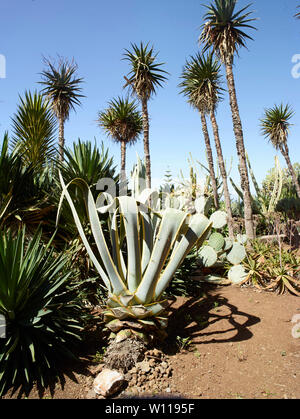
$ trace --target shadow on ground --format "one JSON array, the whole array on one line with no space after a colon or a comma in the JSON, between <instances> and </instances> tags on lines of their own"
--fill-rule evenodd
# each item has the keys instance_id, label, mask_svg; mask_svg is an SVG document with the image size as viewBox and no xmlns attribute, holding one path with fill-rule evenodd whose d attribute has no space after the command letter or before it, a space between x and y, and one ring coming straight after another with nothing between
<instances>
[{"instance_id":1,"label":"shadow on ground","mask_svg":"<svg viewBox=\"0 0 300 419\"><path fill-rule=\"evenodd\" d=\"M238 342L250 339L254 335L248 328L260 322L260 318L249 313L241 311L221 295L210 292L214 289L212 288L206 290L203 296L199 298L190 298L178 307L175 300L171 305L168 325L168 337L163 345L164 351L171 355L179 351L177 338L180 337L181 339L190 338L193 344L206 344L228 342Z\"/></svg>"}]
</instances>

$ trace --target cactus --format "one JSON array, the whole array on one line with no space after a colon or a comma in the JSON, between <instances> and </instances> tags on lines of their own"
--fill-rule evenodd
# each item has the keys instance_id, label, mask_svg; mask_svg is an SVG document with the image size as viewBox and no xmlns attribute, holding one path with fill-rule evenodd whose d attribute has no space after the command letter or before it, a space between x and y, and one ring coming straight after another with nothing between
<instances>
[{"instance_id":1,"label":"cactus","mask_svg":"<svg viewBox=\"0 0 300 419\"><path fill-rule=\"evenodd\" d=\"M245 246L237 242L235 242L232 247L230 251L227 256L227 259L231 264L236 265L240 264L245 258L246 256Z\"/></svg>"},{"instance_id":2,"label":"cactus","mask_svg":"<svg viewBox=\"0 0 300 419\"><path fill-rule=\"evenodd\" d=\"M208 241L208 245L212 247L217 253L221 251L224 247L225 243L225 240L221 233L215 232L213 233L212 233Z\"/></svg>"},{"instance_id":3,"label":"cactus","mask_svg":"<svg viewBox=\"0 0 300 419\"><path fill-rule=\"evenodd\" d=\"M223 266L227 261L233 265L231 269L229 270L227 278L213 274L202 277L201 281L222 285L226 285L233 282L234 284L244 281L248 274L240 264L246 256L245 245L247 241L247 235L237 235L235 242L228 237L224 237L219 231L213 231L204 245L200 250L199 255L199 261L201 265L207 268L218 268ZM218 230L226 225L227 216L225 212L221 211L217 211L211 215L210 220L213 224L213 228Z\"/></svg>"},{"instance_id":4,"label":"cactus","mask_svg":"<svg viewBox=\"0 0 300 419\"><path fill-rule=\"evenodd\" d=\"M216 229L220 229L226 226L227 222L227 213L223 211L216 211L210 216L210 220L213 224L212 227Z\"/></svg>"},{"instance_id":5,"label":"cactus","mask_svg":"<svg viewBox=\"0 0 300 419\"><path fill-rule=\"evenodd\" d=\"M207 267L211 267L217 262L218 256L215 250L210 246L204 246L200 249L199 254L199 260L202 266Z\"/></svg>"},{"instance_id":6,"label":"cactus","mask_svg":"<svg viewBox=\"0 0 300 419\"><path fill-rule=\"evenodd\" d=\"M228 273L228 277L231 282L231 283L236 284L241 284L241 283L246 281L249 275L243 266L239 264L232 267L231 268Z\"/></svg>"},{"instance_id":7,"label":"cactus","mask_svg":"<svg viewBox=\"0 0 300 419\"><path fill-rule=\"evenodd\" d=\"M236 236L238 242L242 245L246 244L248 239L247 236L248 235L242 234L244 235L238 234L237 237Z\"/></svg>"},{"instance_id":8,"label":"cactus","mask_svg":"<svg viewBox=\"0 0 300 419\"><path fill-rule=\"evenodd\" d=\"M277 156L275 158L275 178L271 197L267 206L265 196L263 189L259 187L253 172L247 152L246 157L247 163L251 177L256 193L258 199L251 198L252 205L255 210L260 214L265 217L269 216L273 212L275 211L276 206L279 202L282 190L283 180L283 171L280 166L279 160ZM231 183L238 195L243 201L243 195L241 189L237 187L233 180L230 178Z\"/></svg>"}]
</instances>

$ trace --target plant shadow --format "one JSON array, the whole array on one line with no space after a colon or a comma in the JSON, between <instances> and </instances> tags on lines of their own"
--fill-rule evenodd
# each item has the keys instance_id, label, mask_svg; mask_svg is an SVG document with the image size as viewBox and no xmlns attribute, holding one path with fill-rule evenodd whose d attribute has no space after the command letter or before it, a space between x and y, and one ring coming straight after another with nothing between
<instances>
[{"instance_id":1,"label":"plant shadow","mask_svg":"<svg viewBox=\"0 0 300 419\"><path fill-rule=\"evenodd\" d=\"M178 337L183 340L188 338L192 344L207 344L229 342L238 342L250 339L253 335L249 327L260 322L260 318L249 313L244 312L240 310L234 305L229 302L227 298L219 294L211 293L215 288L214 285L206 288L202 297L198 298L191 297L178 307L175 300L170 306L169 320L167 332L168 336L161 346L166 354L173 355L181 350L178 346Z\"/></svg>"}]
</instances>

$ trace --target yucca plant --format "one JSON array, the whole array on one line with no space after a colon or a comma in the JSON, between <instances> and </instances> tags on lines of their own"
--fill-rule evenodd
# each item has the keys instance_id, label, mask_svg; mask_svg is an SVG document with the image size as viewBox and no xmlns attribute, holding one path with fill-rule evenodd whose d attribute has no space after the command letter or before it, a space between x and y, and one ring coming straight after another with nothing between
<instances>
[{"instance_id":1,"label":"yucca plant","mask_svg":"<svg viewBox=\"0 0 300 419\"><path fill-rule=\"evenodd\" d=\"M93 264L97 270L108 291L108 299L104 317L108 329L117 334L112 344L116 344L128 338L150 338L166 326L167 319L163 315L169 305L163 294L170 282L176 270L193 246L200 246L205 239L211 228L211 222L202 214L191 216L182 211L169 208L164 211L162 215L156 214L150 209L132 197L123 196L113 199L108 197L110 205L98 208L87 184L82 180L76 179L65 186L64 179L60 177L63 190L61 201L66 198L70 206L79 233ZM94 252L87 239L68 189L73 182L81 187L85 198L89 220L98 252ZM111 222L110 226L111 244L106 243L99 218L98 212L104 212L110 210ZM159 217L159 226L155 224ZM125 248L127 257L123 257ZM112 252L108 251L111 246Z\"/></svg>"},{"instance_id":2,"label":"yucca plant","mask_svg":"<svg viewBox=\"0 0 300 419\"><path fill-rule=\"evenodd\" d=\"M156 94L158 87L162 87L163 83L167 80L166 76L168 73L164 70L162 68L163 63L157 62L157 54L154 53L154 48L149 46L148 44L144 45L142 41L139 47L137 44L131 44L131 50L125 50L124 59L128 61L130 65L130 71L127 78L125 76L126 82L124 87L128 87L131 91L139 100L142 106L144 141L144 150L146 169L146 177L147 187L151 189L151 164L150 155L149 132L149 123L148 102L152 96Z\"/></svg>"},{"instance_id":3,"label":"yucca plant","mask_svg":"<svg viewBox=\"0 0 300 419\"><path fill-rule=\"evenodd\" d=\"M143 130L143 120L141 115L137 108L137 103L126 98L124 99L119 97L110 101L106 110L99 112L98 117L98 123L112 140L120 144L121 146L121 163L120 167L122 176L126 177L125 173L126 165L126 152L127 146L135 144Z\"/></svg>"},{"instance_id":4,"label":"yucca plant","mask_svg":"<svg viewBox=\"0 0 300 419\"><path fill-rule=\"evenodd\" d=\"M5 320L6 325L4 338L0 339L0 394L4 393L10 386L17 385L30 386L36 381L44 387L50 374L54 376L58 361L73 357L73 351L81 337L81 331L83 324L83 310L76 301L76 296L69 281L72 275L72 271L66 269L67 257L55 254L50 242L45 246L41 241L41 231L37 231L31 239L27 240L25 227L15 235L9 230L1 231L0 236L0 314Z\"/></svg>"},{"instance_id":5,"label":"yucca plant","mask_svg":"<svg viewBox=\"0 0 300 419\"><path fill-rule=\"evenodd\" d=\"M218 56L225 67L232 116L233 126L236 142L237 153L239 160L239 169L243 191L244 207L244 213L246 233L249 238L253 239L255 235L250 193L249 178L246 161L243 130L237 97L233 68L234 59L240 48L246 47L246 41L252 39L245 31L249 29L256 29L250 23L255 20L252 16L252 12L248 10L250 5L237 10L237 0L213 0L210 4L205 6L206 12L203 17L204 22L201 26L201 33L198 41L203 45L204 52L211 48Z\"/></svg>"},{"instance_id":6,"label":"yucca plant","mask_svg":"<svg viewBox=\"0 0 300 419\"><path fill-rule=\"evenodd\" d=\"M52 172L50 163L44 163L44 167L25 164L23 159L16 149L9 153L9 138L7 132L4 137L0 154L0 228L7 228L18 229L20 225L27 225L27 233L31 230L35 230L39 224L47 224L49 214L53 209L47 198L52 190Z\"/></svg>"},{"instance_id":7,"label":"yucca plant","mask_svg":"<svg viewBox=\"0 0 300 419\"><path fill-rule=\"evenodd\" d=\"M293 109L288 105L279 104L281 105L275 105L274 107L266 109L263 117L260 122L262 134L271 142L275 149L280 151L285 159L297 193L298 198L300 198L300 185L292 164L290 158L289 153L288 140L289 130L291 126L291 119L294 115Z\"/></svg>"},{"instance_id":8,"label":"yucca plant","mask_svg":"<svg viewBox=\"0 0 300 419\"><path fill-rule=\"evenodd\" d=\"M183 80L179 85L182 89L181 93L187 96L189 103L200 112L207 154L207 159L209 166L209 171L214 195L215 207L219 210L218 199L217 180L215 175L213 163L213 158L206 121L206 114L209 114L212 125L219 166L223 184L223 190L226 209L228 216L228 226L230 239L234 237L231 206L231 202L227 179L228 175L226 171L216 116L217 107L222 99L223 91L224 90L221 86L220 62L216 58L212 52L205 54L197 54L188 61L187 61L181 76Z\"/></svg>"},{"instance_id":9,"label":"yucca plant","mask_svg":"<svg viewBox=\"0 0 300 419\"><path fill-rule=\"evenodd\" d=\"M48 101L44 99L42 95L35 92L26 91L24 97L20 97L20 102L17 111L12 119L12 132L13 130L12 143L13 147L22 157L24 164L36 167L44 166L46 162L54 159L56 154L55 141L56 120Z\"/></svg>"},{"instance_id":10,"label":"yucca plant","mask_svg":"<svg viewBox=\"0 0 300 419\"><path fill-rule=\"evenodd\" d=\"M65 58L60 58L58 63L52 62L50 60L44 59L47 68L41 72L42 82L38 82L44 86L41 92L49 101L59 123L59 157L62 162L64 158L64 148L65 144L64 131L64 125L66 120L68 120L71 110L75 110L76 105L80 105L80 99L84 97L81 93L82 90L81 85L83 78L78 78L76 74L78 67L76 63Z\"/></svg>"}]
</instances>

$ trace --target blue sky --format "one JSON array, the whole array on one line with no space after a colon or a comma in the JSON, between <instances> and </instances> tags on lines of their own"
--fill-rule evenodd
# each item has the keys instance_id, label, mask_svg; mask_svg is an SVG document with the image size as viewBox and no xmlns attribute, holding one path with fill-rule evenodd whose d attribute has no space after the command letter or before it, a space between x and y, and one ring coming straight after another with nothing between
<instances>
[{"instance_id":1,"label":"blue sky","mask_svg":"<svg viewBox=\"0 0 300 419\"><path fill-rule=\"evenodd\" d=\"M5 130L11 130L11 118L16 110L20 95L27 89L40 89L38 83L43 66L42 55L54 58L58 55L75 59L79 67L78 74L85 79L82 104L66 123L65 130L66 145L71 145L76 139L103 141L119 165L120 153L119 146L111 142L96 124L97 112L104 109L111 98L127 93L122 89L124 82L123 77L129 70L127 62L121 60L125 48L130 48L130 43L150 42L158 53L159 60L165 63L164 69L170 73L169 80L149 103L150 123L150 148L154 183L163 178L165 171L170 169L175 179L181 169L187 174L189 153L196 159L205 164L205 151L199 116L179 93L178 85L181 72L187 58L199 50L197 41L204 11L202 4L207 0L113 0L109 2L100 0L2 0L0 6L0 53L6 57L6 78L0 79L0 139ZM256 23L257 31L248 31L255 40L248 42L248 50L242 50L234 68L238 96L245 137L245 144L257 179L260 183L270 168L274 166L275 151L260 134L259 121L264 109L282 101L291 105L295 111L289 142L292 163L300 160L300 150L298 140L300 113L300 78L292 78L292 57L300 52L300 21L293 18L299 0L253 0L251 8L258 19ZM217 115L224 155L228 163L233 159L231 176L238 182L237 158L228 98L227 96L219 107ZM129 173L136 159L136 153L143 157L142 138L139 143L127 150L127 168ZM248 4L249 0L239 0L238 9ZM280 157L281 165L285 168L285 161Z\"/></svg>"}]
</instances>

